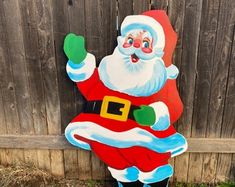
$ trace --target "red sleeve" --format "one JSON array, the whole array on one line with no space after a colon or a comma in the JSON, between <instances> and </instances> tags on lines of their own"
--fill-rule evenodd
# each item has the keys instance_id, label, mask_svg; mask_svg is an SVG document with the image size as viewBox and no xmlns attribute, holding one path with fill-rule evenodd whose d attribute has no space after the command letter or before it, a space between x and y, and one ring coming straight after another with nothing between
<instances>
[{"instance_id":1,"label":"red sleeve","mask_svg":"<svg viewBox=\"0 0 235 187\"><path fill-rule=\"evenodd\" d=\"M84 96L87 98L87 96L89 93L89 92L93 87L99 80L99 77L97 68L95 68L94 72L90 78L86 80L81 82L77 82L76 84L78 88L81 92L83 95Z\"/></svg>"},{"instance_id":2,"label":"red sleeve","mask_svg":"<svg viewBox=\"0 0 235 187\"><path fill-rule=\"evenodd\" d=\"M176 122L179 118L181 115L183 111L183 104L180 98L176 85L176 80L167 80L167 82L163 90L163 93L161 93L162 97L161 97L162 99L161 100L167 105L169 112L170 116L170 120L172 124Z\"/></svg>"}]
</instances>

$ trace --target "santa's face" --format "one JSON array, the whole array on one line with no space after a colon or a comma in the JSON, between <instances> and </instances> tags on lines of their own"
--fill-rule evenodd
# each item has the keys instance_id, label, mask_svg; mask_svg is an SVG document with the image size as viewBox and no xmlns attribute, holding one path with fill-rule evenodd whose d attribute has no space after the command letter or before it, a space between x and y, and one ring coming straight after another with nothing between
<instances>
[{"instance_id":1,"label":"santa's face","mask_svg":"<svg viewBox=\"0 0 235 187\"><path fill-rule=\"evenodd\" d=\"M163 51L153 47L153 38L149 32L142 30L135 30L131 31L124 36L118 36L118 45L115 49L112 55L107 56L103 58L100 64L99 69L99 74L102 81L108 88L130 95L135 96L147 96L151 95L155 93L161 89L165 83L167 79L167 72L164 63L161 58Z\"/></svg>"},{"instance_id":2,"label":"santa's face","mask_svg":"<svg viewBox=\"0 0 235 187\"><path fill-rule=\"evenodd\" d=\"M138 31L133 31L128 33L127 36L118 38L118 47L120 51L121 52L125 55L129 55L130 57L130 62L134 63L138 63L139 59L147 59L149 60L153 58L153 39L150 34L149 32L140 30L139 31L137 30Z\"/></svg>"}]
</instances>

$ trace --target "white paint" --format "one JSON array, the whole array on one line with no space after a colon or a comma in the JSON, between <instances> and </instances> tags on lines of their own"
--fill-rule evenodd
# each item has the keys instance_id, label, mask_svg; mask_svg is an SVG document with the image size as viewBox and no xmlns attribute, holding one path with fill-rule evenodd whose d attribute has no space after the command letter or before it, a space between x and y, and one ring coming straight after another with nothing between
<instances>
[{"instance_id":1,"label":"white paint","mask_svg":"<svg viewBox=\"0 0 235 187\"><path fill-rule=\"evenodd\" d=\"M167 115L168 117L169 115L169 111L167 105L163 102L156 102L149 105L150 106L154 109L155 113L155 119L156 117L155 121L155 125L159 120L159 118Z\"/></svg>"},{"instance_id":2,"label":"white paint","mask_svg":"<svg viewBox=\"0 0 235 187\"><path fill-rule=\"evenodd\" d=\"M96 66L96 62L95 57L93 54L89 53L87 53L87 55L83 62L85 64L82 67L78 68L73 68L68 64L70 63L67 63L66 68L67 73L70 73L74 75L74 76L79 75L84 73L86 74L85 79L79 81L83 81L89 79L93 73Z\"/></svg>"},{"instance_id":3,"label":"white paint","mask_svg":"<svg viewBox=\"0 0 235 187\"><path fill-rule=\"evenodd\" d=\"M156 47L163 49L165 46L165 35L162 27L160 23L158 22L153 18L149 16L141 15L130 15L132 16L127 16L124 20L121 25L121 34L125 28L131 24L137 23L139 24L146 25L152 28L157 34L158 42L157 40Z\"/></svg>"}]
</instances>

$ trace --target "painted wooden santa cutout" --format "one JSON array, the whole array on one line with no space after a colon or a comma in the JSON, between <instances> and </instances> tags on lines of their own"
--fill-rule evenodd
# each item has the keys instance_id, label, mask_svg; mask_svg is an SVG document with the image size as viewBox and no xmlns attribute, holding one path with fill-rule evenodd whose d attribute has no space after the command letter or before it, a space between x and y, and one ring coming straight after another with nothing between
<instances>
[{"instance_id":1,"label":"painted wooden santa cutout","mask_svg":"<svg viewBox=\"0 0 235 187\"><path fill-rule=\"evenodd\" d=\"M68 75L72 81L76 83L78 88L87 100L87 103L82 113L75 117L67 127L65 131L65 136L70 143L82 149L91 150L104 162L108 165L108 168L112 175L118 182L118 187L133 186L140 184L145 187L162 186L167 186L169 177L173 175L173 168L168 163L169 158L173 157L182 153L187 149L187 143L185 139L181 134L177 133L172 124L180 117L183 107L176 86L176 78L179 72L176 66L171 63L172 55L177 41L177 37L165 12L157 10L154 10L145 12L141 15L126 16L121 26L121 36L117 36L118 44L113 53L103 58L97 69L94 55L86 52L83 37L72 34L68 34L65 39L64 46L65 53L69 59L66 68Z\"/></svg>"}]
</instances>

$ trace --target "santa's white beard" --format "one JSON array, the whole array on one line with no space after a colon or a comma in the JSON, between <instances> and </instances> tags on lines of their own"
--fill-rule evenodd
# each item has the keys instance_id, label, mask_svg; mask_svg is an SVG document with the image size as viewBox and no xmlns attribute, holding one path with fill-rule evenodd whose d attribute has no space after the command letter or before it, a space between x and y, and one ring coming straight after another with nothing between
<instances>
[{"instance_id":1,"label":"santa's white beard","mask_svg":"<svg viewBox=\"0 0 235 187\"><path fill-rule=\"evenodd\" d=\"M124 55L116 48L112 55L107 56L103 58L100 64L98 69L100 78L104 85L113 90L133 96L148 96L153 94L160 90L165 83L167 79L167 74L166 69L162 60L162 59L157 57L150 60L145 60L141 59L136 63L132 63L129 55Z\"/></svg>"}]
</instances>

